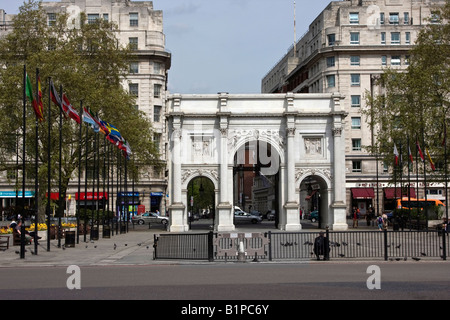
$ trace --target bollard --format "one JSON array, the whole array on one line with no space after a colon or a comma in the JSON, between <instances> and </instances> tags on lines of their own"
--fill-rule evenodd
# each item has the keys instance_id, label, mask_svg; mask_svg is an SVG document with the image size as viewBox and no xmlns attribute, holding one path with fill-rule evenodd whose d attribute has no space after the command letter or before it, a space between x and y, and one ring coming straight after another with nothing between
<instances>
[{"instance_id":1,"label":"bollard","mask_svg":"<svg viewBox=\"0 0 450 320\"><path fill-rule=\"evenodd\" d=\"M244 244L241 238L239 245L238 256L238 261L243 262L245 262L246 258L245 255Z\"/></svg>"}]
</instances>

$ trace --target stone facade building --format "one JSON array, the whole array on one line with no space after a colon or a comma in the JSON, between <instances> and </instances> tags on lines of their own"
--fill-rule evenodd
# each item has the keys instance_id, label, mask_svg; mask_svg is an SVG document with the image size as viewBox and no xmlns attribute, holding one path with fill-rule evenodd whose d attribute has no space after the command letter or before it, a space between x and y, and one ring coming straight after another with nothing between
<instances>
[{"instance_id":1,"label":"stone facade building","mask_svg":"<svg viewBox=\"0 0 450 320\"><path fill-rule=\"evenodd\" d=\"M434 9L446 2L441 0L347 0L331 2L311 23L306 33L289 49L287 54L262 78L261 93L323 93L340 92L345 98L342 102L343 109L348 113L345 125L346 146L345 153L347 203L352 206L358 206L364 213L369 206L379 207L379 211L389 208L393 193L389 184L390 176L388 168L367 153L364 147L373 144L374 134L361 112L366 107L365 100L367 95L381 93L380 88L374 86L374 79L382 73L386 67L402 70L407 69L409 51L412 47L419 32L424 25L433 22ZM435 197L444 200L442 186L428 189L428 198ZM419 183L414 189L423 198L423 184Z\"/></svg>"},{"instance_id":2,"label":"stone facade building","mask_svg":"<svg viewBox=\"0 0 450 320\"><path fill-rule=\"evenodd\" d=\"M163 11L154 9L152 1L106 0L63 0L54 2L42 2L42 7L47 13L49 25L56 17L56 13L69 13L69 22L76 26L80 24L80 13L85 12L88 24L98 19L104 19L116 23L118 27L117 37L121 45L130 45L134 50L134 58L130 65L130 71L123 83L124 87L132 94L136 96L136 108L144 112L152 120L155 133L154 140L159 146L160 160L166 163L166 129L165 112L168 72L171 66L171 55L165 48L165 36L163 30ZM146 210L165 212L166 208L166 198L167 180L164 169L158 172L153 170L140 176L140 180L135 186L135 190L140 196L134 200L144 205ZM6 14L4 10L0 9L0 37L10 31L14 15ZM76 200L77 184L76 178L68 187L67 199ZM6 179L0 178L1 183L0 191L13 191L14 186L4 183ZM69 215L75 215L75 205L67 205ZM7 205L8 200L3 198L3 207ZM110 195L115 199L117 195Z\"/></svg>"}]
</instances>

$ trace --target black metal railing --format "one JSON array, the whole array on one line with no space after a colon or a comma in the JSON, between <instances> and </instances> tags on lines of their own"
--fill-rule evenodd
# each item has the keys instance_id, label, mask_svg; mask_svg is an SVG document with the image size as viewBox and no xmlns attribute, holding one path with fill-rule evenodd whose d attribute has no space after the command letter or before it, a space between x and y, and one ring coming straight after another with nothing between
<instances>
[{"instance_id":1,"label":"black metal railing","mask_svg":"<svg viewBox=\"0 0 450 320\"><path fill-rule=\"evenodd\" d=\"M449 235L441 230L424 231L420 230L406 231L332 231L326 230L325 237L329 239L329 259L380 259L389 260L394 259L401 260L413 258L440 258L445 260L450 253L449 247L447 243ZM183 259L217 261L235 260L238 256L239 242L234 239L225 239L218 237L218 233L209 232L196 234L187 233L181 234L169 234L155 235L154 242L154 259ZM250 238L243 240L248 251L261 247L262 237L267 238L262 252L246 255L246 259L253 259L273 261L280 260L307 260L316 258L314 251L314 241L319 232L274 232L270 231L254 239Z\"/></svg>"}]
</instances>

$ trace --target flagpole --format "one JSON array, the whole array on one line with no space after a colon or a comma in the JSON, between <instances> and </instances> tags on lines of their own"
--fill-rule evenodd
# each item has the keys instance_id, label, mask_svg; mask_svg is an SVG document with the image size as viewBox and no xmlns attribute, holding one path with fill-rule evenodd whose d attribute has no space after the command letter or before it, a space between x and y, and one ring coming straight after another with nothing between
<instances>
[{"instance_id":1,"label":"flagpole","mask_svg":"<svg viewBox=\"0 0 450 320\"><path fill-rule=\"evenodd\" d=\"M88 220L87 211L87 184L88 176L87 178L88 166L88 149L89 151L88 144L88 134L89 134L87 126L86 126L85 147L85 183L84 188L85 192L84 199L84 223L83 223L84 242L88 241L87 240L87 225L86 225ZM83 108L83 112L84 114L84 110Z\"/></svg>"},{"instance_id":2,"label":"flagpole","mask_svg":"<svg viewBox=\"0 0 450 320\"><path fill-rule=\"evenodd\" d=\"M48 156L47 163L47 173L48 191L46 211L47 211L47 251L50 251L50 209L51 181L51 145L51 92L50 94L51 88L51 77L48 78L49 82L49 86L48 105L48 137L47 158Z\"/></svg>"},{"instance_id":3,"label":"flagpole","mask_svg":"<svg viewBox=\"0 0 450 320\"><path fill-rule=\"evenodd\" d=\"M61 246L62 228L61 224L62 206L62 191L61 193L62 175L61 173L62 169L62 105L59 105L59 169L58 196L58 248L62 247ZM62 90L62 85L60 85L60 98L61 100L63 94Z\"/></svg>"},{"instance_id":4,"label":"flagpole","mask_svg":"<svg viewBox=\"0 0 450 320\"><path fill-rule=\"evenodd\" d=\"M94 134L93 145L93 156L94 156L92 165L93 169L92 178L92 202L91 221L91 226L90 239L91 241L94 240L94 211L95 207L94 203L95 187L95 172L96 152L96 139Z\"/></svg>"},{"instance_id":5,"label":"flagpole","mask_svg":"<svg viewBox=\"0 0 450 320\"><path fill-rule=\"evenodd\" d=\"M80 113L79 134L79 149L78 170L78 195L77 216L77 244L79 244L79 232L80 222L81 202L81 196L80 192L81 190L80 186L81 174L81 170L82 150L81 152L82 146L81 142L82 140L82 122L81 118L82 114L83 102L81 99L80 104Z\"/></svg>"},{"instance_id":6,"label":"flagpole","mask_svg":"<svg viewBox=\"0 0 450 320\"><path fill-rule=\"evenodd\" d=\"M410 143L409 134L407 137L408 155L408 201L409 207L408 205L409 211L408 217L409 221L409 224L411 224L411 191L410 172L410 163L409 163L412 158L412 156L410 150ZM403 223L402 225L402 231L403 229Z\"/></svg>"},{"instance_id":7,"label":"flagpole","mask_svg":"<svg viewBox=\"0 0 450 320\"><path fill-rule=\"evenodd\" d=\"M26 176L25 159L26 152L25 148L26 140L26 65L24 65L23 82L23 132L22 161L22 204L21 208L24 209L25 199L25 180ZM21 260L25 258L25 230L23 212L22 210L21 221L21 237L20 256Z\"/></svg>"},{"instance_id":8,"label":"flagpole","mask_svg":"<svg viewBox=\"0 0 450 320\"><path fill-rule=\"evenodd\" d=\"M38 144L38 132L39 134L38 125L39 120L36 116L35 123L35 222L34 239L35 255L39 254L38 253L38 230L39 214L38 209L39 211L38 198L38 174L39 170L38 165L38 153L39 149ZM36 68L36 90L37 102L38 106L40 105L39 86L39 70L40 69Z\"/></svg>"},{"instance_id":9,"label":"flagpole","mask_svg":"<svg viewBox=\"0 0 450 320\"><path fill-rule=\"evenodd\" d=\"M424 192L425 206L426 222L426 229L428 232L428 211L426 207L427 205L427 191L426 172L426 163L424 159L423 163L424 173ZM424 141L424 136L423 127L422 130L422 143L426 151L427 148ZM418 219L419 221L419 218Z\"/></svg>"}]
</instances>

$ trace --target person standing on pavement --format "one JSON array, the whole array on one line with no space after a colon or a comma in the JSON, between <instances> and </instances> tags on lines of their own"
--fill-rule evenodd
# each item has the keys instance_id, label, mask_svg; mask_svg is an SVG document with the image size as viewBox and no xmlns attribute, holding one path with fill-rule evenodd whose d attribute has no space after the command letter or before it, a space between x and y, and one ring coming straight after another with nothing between
<instances>
[{"instance_id":1,"label":"person standing on pavement","mask_svg":"<svg viewBox=\"0 0 450 320\"><path fill-rule=\"evenodd\" d=\"M359 209L354 207L353 210L352 216L353 222L353 228L357 228L358 227L359 213Z\"/></svg>"},{"instance_id":2,"label":"person standing on pavement","mask_svg":"<svg viewBox=\"0 0 450 320\"><path fill-rule=\"evenodd\" d=\"M324 233L320 232L318 237L315 238L313 251L316 256L317 260L320 260L320 256L322 255L324 256L324 260L329 260L329 250L330 252L329 242L328 238L324 237Z\"/></svg>"}]
</instances>

